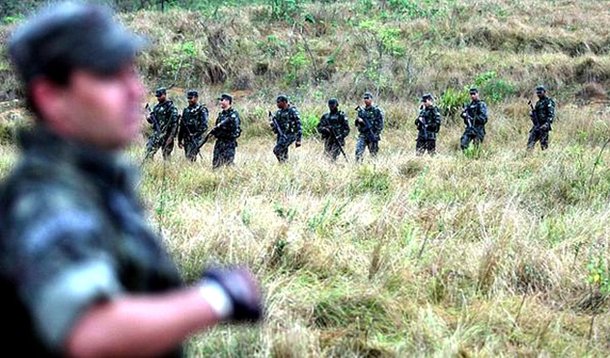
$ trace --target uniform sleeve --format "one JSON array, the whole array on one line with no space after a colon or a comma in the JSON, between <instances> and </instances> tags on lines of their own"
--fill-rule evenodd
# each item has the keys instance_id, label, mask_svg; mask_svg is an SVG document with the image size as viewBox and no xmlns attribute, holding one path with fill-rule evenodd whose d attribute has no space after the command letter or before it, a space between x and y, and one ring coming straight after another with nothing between
<instances>
[{"instance_id":1,"label":"uniform sleeve","mask_svg":"<svg viewBox=\"0 0 610 358\"><path fill-rule=\"evenodd\" d=\"M178 111L175 106L171 105L170 125L170 135L171 137L175 137L177 133L178 129Z\"/></svg>"},{"instance_id":2,"label":"uniform sleeve","mask_svg":"<svg viewBox=\"0 0 610 358\"><path fill-rule=\"evenodd\" d=\"M442 117L438 107L435 107L434 114L435 132L438 133L440 129L442 122Z\"/></svg>"},{"instance_id":3,"label":"uniform sleeve","mask_svg":"<svg viewBox=\"0 0 610 358\"><path fill-rule=\"evenodd\" d=\"M327 125L326 121L327 115L325 114L323 115L322 115L319 122L317 126L317 130L320 134L324 135L324 129Z\"/></svg>"},{"instance_id":4,"label":"uniform sleeve","mask_svg":"<svg viewBox=\"0 0 610 358\"><path fill-rule=\"evenodd\" d=\"M549 99L549 102L547 110L548 116L547 120L552 124L555 118L555 106L556 108L555 102L553 99Z\"/></svg>"},{"instance_id":5,"label":"uniform sleeve","mask_svg":"<svg viewBox=\"0 0 610 358\"><path fill-rule=\"evenodd\" d=\"M350 132L349 121L346 115L342 111L341 116L341 124L342 138L346 138L349 134Z\"/></svg>"},{"instance_id":6,"label":"uniform sleeve","mask_svg":"<svg viewBox=\"0 0 610 358\"><path fill-rule=\"evenodd\" d=\"M292 115L293 119L296 129L297 141L301 141L302 137L302 126L299 112L296 108L292 107Z\"/></svg>"},{"instance_id":7,"label":"uniform sleeve","mask_svg":"<svg viewBox=\"0 0 610 358\"><path fill-rule=\"evenodd\" d=\"M375 134L379 134L383 131L385 123L385 115L382 109L381 108L377 108L378 112L377 113L378 118L377 133Z\"/></svg>"},{"instance_id":8,"label":"uniform sleeve","mask_svg":"<svg viewBox=\"0 0 610 358\"><path fill-rule=\"evenodd\" d=\"M119 294L123 290L116 272L116 265L111 253L105 246L104 237L109 234L105 229L101 213L82 199L88 195L65 189L38 185L36 188L31 188L15 200L8 218L12 224L5 232L9 262L8 267L15 268L10 274L18 286L18 292L29 312L40 337L53 351L61 352L66 338L78 317L93 303L109 299Z\"/></svg>"},{"instance_id":9,"label":"uniform sleeve","mask_svg":"<svg viewBox=\"0 0 610 358\"><path fill-rule=\"evenodd\" d=\"M201 114L201 119L200 119L202 124L201 127L203 133L205 133L207 131L209 124L208 126L209 118L209 113L207 108L206 107L202 107Z\"/></svg>"},{"instance_id":10,"label":"uniform sleeve","mask_svg":"<svg viewBox=\"0 0 610 358\"><path fill-rule=\"evenodd\" d=\"M187 110L188 109L184 109L179 121L178 140L179 144L180 143L186 138L187 134L187 130L185 121Z\"/></svg>"},{"instance_id":11,"label":"uniform sleeve","mask_svg":"<svg viewBox=\"0 0 610 358\"><path fill-rule=\"evenodd\" d=\"M479 105L479 108L478 119L482 124L486 124L488 120L488 111L487 106L485 102L481 101Z\"/></svg>"}]
</instances>

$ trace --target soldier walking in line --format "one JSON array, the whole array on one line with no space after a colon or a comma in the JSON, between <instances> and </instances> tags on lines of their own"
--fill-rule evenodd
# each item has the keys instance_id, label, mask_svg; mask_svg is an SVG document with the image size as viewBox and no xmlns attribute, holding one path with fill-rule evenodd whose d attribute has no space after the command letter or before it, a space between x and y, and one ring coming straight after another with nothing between
<instances>
[{"instance_id":1,"label":"soldier walking in line","mask_svg":"<svg viewBox=\"0 0 610 358\"><path fill-rule=\"evenodd\" d=\"M196 161L198 155L203 141L204 135L208 127L208 119L209 113L207 108L203 105L198 103L199 96L197 90L191 90L187 92L188 107L184 109L180 119L178 138L178 144L179 148L184 148L186 158L193 162Z\"/></svg>"},{"instance_id":2,"label":"soldier walking in line","mask_svg":"<svg viewBox=\"0 0 610 358\"><path fill-rule=\"evenodd\" d=\"M300 115L296 107L291 105L288 101L287 95L279 95L276 100L276 104L278 109L273 116L270 112L271 121L270 125L277 137L276 144L273 150L273 152L280 163L285 162L288 158L289 147L293 142L297 148L301 146L302 130Z\"/></svg>"},{"instance_id":3,"label":"soldier walking in line","mask_svg":"<svg viewBox=\"0 0 610 358\"><path fill-rule=\"evenodd\" d=\"M357 116L355 123L359 133L355 154L356 161L360 163L366 147L368 148L371 155L373 158L377 155L379 148L380 135L384 128L384 113L377 105L373 105L373 97L370 92L366 92L363 96L365 107L363 108L359 106L356 108L357 112Z\"/></svg>"},{"instance_id":4,"label":"soldier walking in line","mask_svg":"<svg viewBox=\"0 0 610 358\"><path fill-rule=\"evenodd\" d=\"M224 93L218 99L222 110L218 115L215 125L211 130L209 134L216 138L213 153L213 159L212 164L215 169L225 165L233 165L237 146L237 139L241 134L241 123L238 111L232 108L233 98L230 94Z\"/></svg>"},{"instance_id":5,"label":"soldier walking in line","mask_svg":"<svg viewBox=\"0 0 610 358\"><path fill-rule=\"evenodd\" d=\"M418 117L415 121L418 130L418 134L416 144L416 155L422 155L427 151L430 155L434 155L436 151L436 138L441 126L441 115L438 107L434 105L432 94L425 94L422 98L422 106L421 104Z\"/></svg>"},{"instance_id":6,"label":"soldier walking in line","mask_svg":"<svg viewBox=\"0 0 610 358\"><path fill-rule=\"evenodd\" d=\"M555 117L555 102L552 98L548 97L544 86L538 86L536 89L536 94L539 99L533 107L530 101L529 103L531 110L530 115L533 125L529 133L527 145L527 150L532 150L535 146L536 142L539 141L540 143L541 150L548 149L549 133L552 129L552 124Z\"/></svg>"},{"instance_id":7,"label":"soldier walking in line","mask_svg":"<svg viewBox=\"0 0 610 358\"><path fill-rule=\"evenodd\" d=\"M461 115L466 126L465 130L461 138L460 145L462 150L467 149L471 143L478 147L483 142L485 135L485 126L488 120L487 104L479 98L479 92L477 88L471 88L469 91L471 99L470 104L466 105Z\"/></svg>"},{"instance_id":8,"label":"soldier walking in line","mask_svg":"<svg viewBox=\"0 0 610 358\"><path fill-rule=\"evenodd\" d=\"M152 159L160 147L162 150L164 160L168 160L174 147L174 139L176 135L178 127L178 112L172 101L167 99L167 93L166 88L160 87L155 92L158 102L153 108L152 112L147 117L147 121L153 126L153 130L148 139L145 159Z\"/></svg>"},{"instance_id":9,"label":"soldier walking in line","mask_svg":"<svg viewBox=\"0 0 610 358\"><path fill-rule=\"evenodd\" d=\"M344 112L338 109L339 104L337 98L331 98L328 102L329 111L322 116L317 128L317 130L321 135L324 140L324 153L333 161L335 162L340 152L347 158L344 151L345 143L345 139L348 135L350 131L348 120Z\"/></svg>"}]
</instances>

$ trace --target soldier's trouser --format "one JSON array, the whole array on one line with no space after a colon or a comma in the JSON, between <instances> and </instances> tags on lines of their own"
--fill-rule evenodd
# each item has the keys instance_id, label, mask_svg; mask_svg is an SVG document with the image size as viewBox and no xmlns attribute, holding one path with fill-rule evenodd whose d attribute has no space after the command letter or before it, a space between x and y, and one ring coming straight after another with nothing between
<instances>
[{"instance_id":1,"label":"soldier's trouser","mask_svg":"<svg viewBox=\"0 0 610 358\"><path fill-rule=\"evenodd\" d=\"M200 144L202 140L202 135L198 136L194 136L184 140L184 150L186 158L187 158L192 161L195 162L200 151Z\"/></svg>"},{"instance_id":2,"label":"soldier's trouser","mask_svg":"<svg viewBox=\"0 0 610 358\"><path fill-rule=\"evenodd\" d=\"M279 162L285 162L288 158L288 149L290 145L296 141L296 135L291 135L287 134L281 137L278 133L277 141L275 147L273 148L273 152Z\"/></svg>"},{"instance_id":3,"label":"soldier's trouser","mask_svg":"<svg viewBox=\"0 0 610 358\"><path fill-rule=\"evenodd\" d=\"M234 159L237 145L237 141L233 139L217 139L214 146L213 156L213 160L212 162L213 168L217 168L223 165L229 165L233 164Z\"/></svg>"},{"instance_id":4,"label":"soldier's trouser","mask_svg":"<svg viewBox=\"0 0 610 358\"><path fill-rule=\"evenodd\" d=\"M331 138L327 138L325 141L324 147L324 151L325 153L331 160L336 161L337 158L341 152L341 147L339 146L344 146L344 139L343 141L342 139L340 144L335 140Z\"/></svg>"},{"instance_id":5,"label":"soldier's trouser","mask_svg":"<svg viewBox=\"0 0 610 358\"><path fill-rule=\"evenodd\" d=\"M548 149L549 133L549 129L543 129L534 127L530 130L527 145L527 149L530 150L534 148L537 141L540 141L540 146L542 150Z\"/></svg>"},{"instance_id":6,"label":"soldier's trouser","mask_svg":"<svg viewBox=\"0 0 610 358\"><path fill-rule=\"evenodd\" d=\"M165 160L169 159L174 146L174 138L169 136L169 133L161 136L153 132L149 138L147 144L147 150L145 158L151 158L155 155L159 148L162 148L163 156Z\"/></svg>"},{"instance_id":7,"label":"soldier's trouser","mask_svg":"<svg viewBox=\"0 0 610 358\"><path fill-rule=\"evenodd\" d=\"M359 135L358 140L356 144L356 148L355 153L356 161L361 161L364 152L367 146L372 157L374 157L377 155L379 147L378 146L378 141L372 141L368 140L367 136L363 135Z\"/></svg>"},{"instance_id":8,"label":"soldier's trouser","mask_svg":"<svg viewBox=\"0 0 610 358\"><path fill-rule=\"evenodd\" d=\"M416 155L423 155L426 151L431 155L435 155L436 141L435 139L427 139L419 135L416 141Z\"/></svg>"},{"instance_id":9,"label":"soldier's trouser","mask_svg":"<svg viewBox=\"0 0 610 358\"><path fill-rule=\"evenodd\" d=\"M483 142L485 134L484 130L481 130L470 127L467 127L463 134L461 138L460 145L461 149L463 150L467 149L471 142L476 146L480 145Z\"/></svg>"}]
</instances>

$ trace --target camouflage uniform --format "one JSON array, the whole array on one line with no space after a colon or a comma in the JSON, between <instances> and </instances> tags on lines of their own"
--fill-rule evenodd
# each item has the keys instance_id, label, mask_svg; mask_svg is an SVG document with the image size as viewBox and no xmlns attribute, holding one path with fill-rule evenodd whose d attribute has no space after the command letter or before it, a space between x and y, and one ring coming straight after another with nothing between
<instances>
[{"instance_id":1,"label":"camouflage uniform","mask_svg":"<svg viewBox=\"0 0 610 358\"><path fill-rule=\"evenodd\" d=\"M211 132L216 139L213 154L213 168L217 168L223 165L228 165L233 164L237 145L237 139L241 133L239 112L231 107L229 109L221 111L219 114L214 127Z\"/></svg>"},{"instance_id":2,"label":"camouflage uniform","mask_svg":"<svg viewBox=\"0 0 610 358\"><path fill-rule=\"evenodd\" d=\"M300 142L302 137L302 129L300 115L295 106L289 106L286 108L277 110L273 117L279 128L279 130L273 122L271 124L273 130L277 135L276 145L273 149L273 153L274 153L279 162L285 162L288 158L288 149L291 144L295 142Z\"/></svg>"},{"instance_id":3,"label":"camouflage uniform","mask_svg":"<svg viewBox=\"0 0 610 358\"><path fill-rule=\"evenodd\" d=\"M533 126L530 130L527 145L527 149L533 149L537 141L540 141L541 150L544 150L548 148L549 133L552 129L552 125L555 115L555 103L553 99L545 96L537 101L532 114L531 115Z\"/></svg>"},{"instance_id":4,"label":"camouflage uniform","mask_svg":"<svg viewBox=\"0 0 610 358\"><path fill-rule=\"evenodd\" d=\"M380 139L380 135L384 127L384 112L377 106L370 105L364 108L359 107L358 114L357 113L358 118L362 118L364 123L360 123L356 118L355 124L358 130L359 134L356 146L355 156L357 161L361 161L364 151L368 147L371 156L375 157L379 151L378 143Z\"/></svg>"},{"instance_id":5,"label":"camouflage uniform","mask_svg":"<svg viewBox=\"0 0 610 358\"><path fill-rule=\"evenodd\" d=\"M172 101L166 100L165 102L156 104L153 109L152 114L156 120L156 124L151 115L147 119L153 126L153 131L150 136L147 143L147 148L146 159L151 158L154 156L158 149L162 147L164 159L169 159L174 146L174 139L176 135L178 127L178 112Z\"/></svg>"},{"instance_id":6,"label":"camouflage uniform","mask_svg":"<svg viewBox=\"0 0 610 358\"><path fill-rule=\"evenodd\" d=\"M423 155L427 150L429 154L434 155L436 147L436 138L441 126L441 115L439 109L435 106L427 107L423 104L417 119L416 119L414 124L417 126L418 132L416 143L416 155Z\"/></svg>"},{"instance_id":7,"label":"camouflage uniform","mask_svg":"<svg viewBox=\"0 0 610 358\"><path fill-rule=\"evenodd\" d=\"M317 130L325 141L324 151L326 155L334 161L336 160L341 151L341 148L345 148L345 138L349 135L350 131L348 120L344 112L339 110L338 111L325 113L321 118L317 128Z\"/></svg>"},{"instance_id":8,"label":"camouflage uniform","mask_svg":"<svg viewBox=\"0 0 610 358\"><path fill-rule=\"evenodd\" d=\"M20 140L25 155L0 188L0 236L1 281L5 311L23 318L11 324L8 335L3 338L21 342L19 355L31 357L60 356L69 332L85 309L101 301L112 299L125 293L164 292L182 286L180 275L158 238L149 228L136 194L132 168L123 163L118 156L82 144L61 139L39 125L30 132L22 133Z\"/></svg>"},{"instance_id":9,"label":"camouflage uniform","mask_svg":"<svg viewBox=\"0 0 610 358\"><path fill-rule=\"evenodd\" d=\"M208 127L208 109L204 106L200 104L195 104L184 109L180 121L178 137L178 143L184 146L185 156L192 161L196 161L196 159L203 141L204 135Z\"/></svg>"},{"instance_id":10,"label":"camouflage uniform","mask_svg":"<svg viewBox=\"0 0 610 358\"><path fill-rule=\"evenodd\" d=\"M463 120L466 126L465 130L461 138L460 145L461 149L466 150L472 141L476 147L483 142L485 135L485 125L488 120L487 106L484 101L480 100L474 100L468 105L467 105L462 114Z\"/></svg>"}]
</instances>

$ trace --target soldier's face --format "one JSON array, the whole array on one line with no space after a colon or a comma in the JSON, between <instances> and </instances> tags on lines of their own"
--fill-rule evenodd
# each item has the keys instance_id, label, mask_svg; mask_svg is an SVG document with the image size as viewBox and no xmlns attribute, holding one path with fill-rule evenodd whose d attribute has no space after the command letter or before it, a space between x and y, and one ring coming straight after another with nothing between
<instances>
[{"instance_id":1,"label":"soldier's face","mask_svg":"<svg viewBox=\"0 0 610 358\"><path fill-rule=\"evenodd\" d=\"M333 112L337 110L338 106L336 103L332 103L328 105L328 106L330 110L331 111Z\"/></svg>"},{"instance_id":2,"label":"soldier's face","mask_svg":"<svg viewBox=\"0 0 610 358\"><path fill-rule=\"evenodd\" d=\"M198 97L192 96L191 97L187 97L188 103L191 106L195 105L198 101Z\"/></svg>"},{"instance_id":3,"label":"soldier's face","mask_svg":"<svg viewBox=\"0 0 610 358\"><path fill-rule=\"evenodd\" d=\"M117 73L103 76L82 70L75 70L70 77L70 81L67 87L57 89L56 107L52 116L57 119L50 121L53 128L60 134L105 149L119 149L128 145L138 135L143 114L141 108L144 92L144 88L139 75L133 65L129 64Z\"/></svg>"},{"instance_id":4,"label":"soldier's face","mask_svg":"<svg viewBox=\"0 0 610 358\"><path fill-rule=\"evenodd\" d=\"M479 96L478 93L470 93L471 100L478 100Z\"/></svg>"},{"instance_id":5,"label":"soldier's face","mask_svg":"<svg viewBox=\"0 0 610 358\"><path fill-rule=\"evenodd\" d=\"M432 104L432 100L428 99L427 99L423 102L426 107L430 107L434 104Z\"/></svg>"},{"instance_id":6,"label":"soldier's face","mask_svg":"<svg viewBox=\"0 0 610 358\"><path fill-rule=\"evenodd\" d=\"M370 106L372 103L372 99L370 98L364 98L363 100L365 105L368 106Z\"/></svg>"},{"instance_id":7,"label":"soldier's face","mask_svg":"<svg viewBox=\"0 0 610 358\"><path fill-rule=\"evenodd\" d=\"M166 94L161 94L157 96L157 99L159 103L163 103L166 99Z\"/></svg>"},{"instance_id":8,"label":"soldier's face","mask_svg":"<svg viewBox=\"0 0 610 358\"><path fill-rule=\"evenodd\" d=\"M219 103L220 103L221 108L224 110L228 109L231 105L230 101L227 99L221 99Z\"/></svg>"},{"instance_id":9,"label":"soldier's face","mask_svg":"<svg viewBox=\"0 0 610 358\"><path fill-rule=\"evenodd\" d=\"M287 104L287 102L283 101L279 100L281 101L277 101L276 104L279 109L283 109L286 108Z\"/></svg>"},{"instance_id":10,"label":"soldier's face","mask_svg":"<svg viewBox=\"0 0 610 358\"><path fill-rule=\"evenodd\" d=\"M545 97L545 92L541 91L537 91L536 94L539 99L541 99Z\"/></svg>"}]
</instances>

